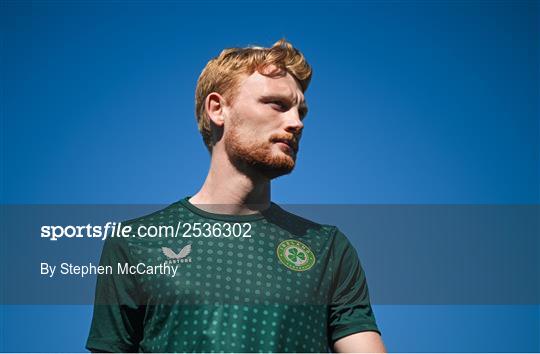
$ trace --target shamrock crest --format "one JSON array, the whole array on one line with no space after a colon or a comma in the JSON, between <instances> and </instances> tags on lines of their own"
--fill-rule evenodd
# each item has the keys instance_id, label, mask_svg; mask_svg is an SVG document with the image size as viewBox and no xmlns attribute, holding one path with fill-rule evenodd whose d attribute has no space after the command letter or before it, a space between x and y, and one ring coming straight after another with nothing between
<instances>
[{"instance_id":1,"label":"shamrock crest","mask_svg":"<svg viewBox=\"0 0 540 354\"><path fill-rule=\"evenodd\" d=\"M304 253L300 251L296 248L291 248L289 251L288 257L292 262L296 263L299 261L304 261L305 259L306 258Z\"/></svg>"}]
</instances>

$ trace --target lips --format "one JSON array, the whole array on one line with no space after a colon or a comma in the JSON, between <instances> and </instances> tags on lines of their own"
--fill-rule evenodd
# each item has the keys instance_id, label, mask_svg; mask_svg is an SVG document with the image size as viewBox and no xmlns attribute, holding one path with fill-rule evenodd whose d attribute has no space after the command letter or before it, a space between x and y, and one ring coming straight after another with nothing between
<instances>
[{"instance_id":1,"label":"lips","mask_svg":"<svg viewBox=\"0 0 540 354\"><path fill-rule=\"evenodd\" d=\"M297 150L297 145L293 140L283 139L276 139L275 142L280 142L285 144L289 146L292 150L296 152Z\"/></svg>"}]
</instances>

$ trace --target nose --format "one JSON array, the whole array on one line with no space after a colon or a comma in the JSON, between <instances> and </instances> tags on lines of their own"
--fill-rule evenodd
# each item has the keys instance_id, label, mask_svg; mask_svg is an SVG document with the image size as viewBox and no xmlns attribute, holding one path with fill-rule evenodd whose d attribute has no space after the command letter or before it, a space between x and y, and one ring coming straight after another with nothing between
<instances>
[{"instance_id":1,"label":"nose","mask_svg":"<svg viewBox=\"0 0 540 354\"><path fill-rule=\"evenodd\" d=\"M296 109L292 109L287 112L286 117L286 125L285 129L289 132L293 133L296 135L300 135L304 126L304 125L300 117L299 113Z\"/></svg>"}]
</instances>

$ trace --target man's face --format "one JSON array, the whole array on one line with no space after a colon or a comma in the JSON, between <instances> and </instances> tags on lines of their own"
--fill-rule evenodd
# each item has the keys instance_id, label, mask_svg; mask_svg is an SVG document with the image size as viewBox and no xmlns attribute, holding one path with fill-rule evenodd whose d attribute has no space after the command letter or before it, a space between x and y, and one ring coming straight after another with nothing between
<instances>
[{"instance_id":1,"label":"man's face","mask_svg":"<svg viewBox=\"0 0 540 354\"><path fill-rule=\"evenodd\" d=\"M240 167L250 167L270 179L290 173L294 168L303 126L302 120L307 112L302 91L296 80L288 72L285 76L273 77L266 76L256 72L242 79L234 100L227 110L228 121L225 125L224 134L225 149L229 157Z\"/></svg>"}]
</instances>

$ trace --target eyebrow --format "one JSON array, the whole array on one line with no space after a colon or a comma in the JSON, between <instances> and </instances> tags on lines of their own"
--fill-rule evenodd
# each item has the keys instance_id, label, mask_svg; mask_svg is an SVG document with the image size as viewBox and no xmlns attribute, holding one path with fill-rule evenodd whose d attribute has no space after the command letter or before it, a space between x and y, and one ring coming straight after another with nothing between
<instances>
[{"instance_id":1,"label":"eyebrow","mask_svg":"<svg viewBox=\"0 0 540 354\"><path fill-rule=\"evenodd\" d=\"M276 94L271 94L273 95L265 95L261 97L261 100L267 101L276 100L281 100L285 101L289 103L292 101L289 96ZM299 105L299 107L298 107L301 118L303 118L307 115L308 111L308 109L307 105L305 101L302 101Z\"/></svg>"}]
</instances>

